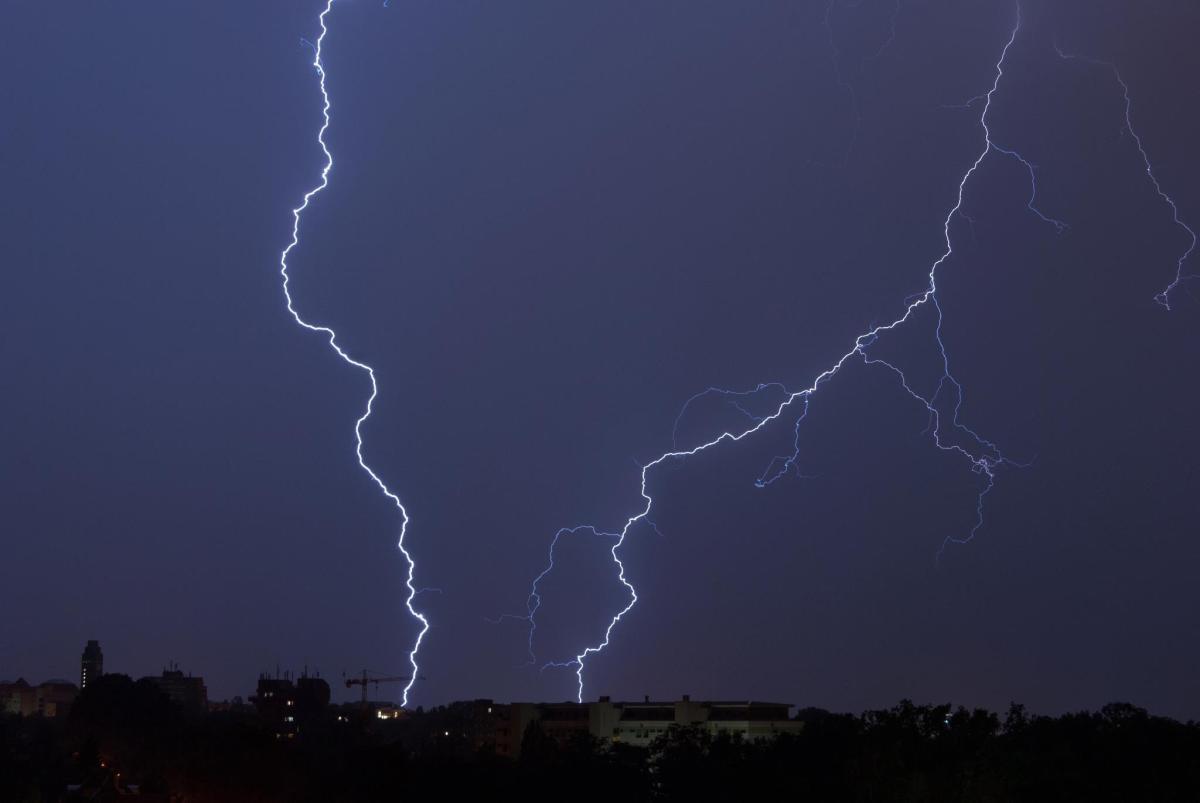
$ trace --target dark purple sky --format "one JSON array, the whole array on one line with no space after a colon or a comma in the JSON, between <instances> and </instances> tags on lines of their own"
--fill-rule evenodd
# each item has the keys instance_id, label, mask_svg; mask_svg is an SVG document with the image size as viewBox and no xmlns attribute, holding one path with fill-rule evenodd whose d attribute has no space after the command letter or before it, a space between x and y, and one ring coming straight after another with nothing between
<instances>
[{"instance_id":1,"label":"dark purple sky","mask_svg":"<svg viewBox=\"0 0 1200 803\"><path fill-rule=\"evenodd\" d=\"M331 185L310 207L292 264L296 305L377 370L381 397L366 431L368 459L408 506L418 585L441 589L417 600L431 620L414 705L467 697L566 699L575 693L571 671L528 668L524 624L487 619L521 611L557 528L585 523L612 531L639 510L639 466L667 450L680 405L704 387L807 386L873 324L895 319L943 249L942 225L963 174L981 150L980 107L949 108L987 90L1013 18L1009 1L902 0L890 46L891 0L835 1L827 30L822 2L377 2L336 0L324 51L333 111ZM1172 312L1153 303L1189 242L1146 176L1111 72L1055 56L1054 44L1119 63L1134 100L1134 124L1185 221L1200 221L1199 10L1188 0L1029 3L989 115L994 140L1038 166L1039 209L1071 225L1062 235L1027 211L1029 181L1021 164L993 153L970 180L939 282L945 343L966 393L961 419L1029 468L999 470L978 538L935 559L939 544L970 529L981 478L928 439L925 413L886 370L854 362L816 395L801 431L799 473L761 490L753 484L773 455L790 451L794 417L651 474L658 531L635 527L621 555L642 599L587 670L587 695L765 697L850 711L911 698L1001 707L1015 699L1047 713L1125 699L1177 717L1200 717L1200 475L1200 281L1176 291ZM207 679L212 697L250 694L258 671L309 666L332 678L364 668L402 674L416 627L406 614L397 515L353 460L353 427L369 385L285 313L276 269L295 203L319 176L319 94L304 38L315 39L321 2L71 4L16 0L0 25L1 103L0 478L0 677L74 677L86 638L101 640L108 670L149 675L171 660ZM579 535L560 542L557 570L543 581L537 657L563 660L596 640L625 600L603 539ZM879 352L928 378L933 329L915 320ZM711 399L681 420L680 443L695 444L748 419Z\"/></svg>"}]
</instances>

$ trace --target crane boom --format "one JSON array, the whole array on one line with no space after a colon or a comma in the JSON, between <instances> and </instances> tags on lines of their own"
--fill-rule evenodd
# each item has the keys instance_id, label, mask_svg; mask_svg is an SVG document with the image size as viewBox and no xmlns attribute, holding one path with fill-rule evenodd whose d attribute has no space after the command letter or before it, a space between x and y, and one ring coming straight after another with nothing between
<instances>
[{"instance_id":1,"label":"crane boom","mask_svg":"<svg viewBox=\"0 0 1200 803\"><path fill-rule=\"evenodd\" d=\"M365 668L359 677L346 677L345 682L346 687L350 688L356 685L362 686L361 702L364 712L368 706L368 684L375 684L377 687L380 683L403 682L408 682L412 676L410 675L379 677L371 677ZM421 675L417 679L424 679Z\"/></svg>"}]
</instances>

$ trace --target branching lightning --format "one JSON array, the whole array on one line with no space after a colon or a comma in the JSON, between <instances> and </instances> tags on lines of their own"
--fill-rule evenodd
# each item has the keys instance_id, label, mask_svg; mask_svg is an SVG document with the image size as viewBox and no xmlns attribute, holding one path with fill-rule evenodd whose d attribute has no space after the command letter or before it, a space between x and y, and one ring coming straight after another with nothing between
<instances>
[{"instance_id":1,"label":"branching lightning","mask_svg":"<svg viewBox=\"0 0 1200 803\"><path fill-rule=\"evenodd\" d=\"M827 0L822 20L822 26L825 30L828 47L836 81L847 94L852 118L852 129L849 141L842 154L841 158L836 164L843 167L849 162L860 136L863 120L857 91L853 80L846 76L842 62L842 53L837 44L832 17L837 0ZM897 23L901 8L901 0L895 0L889 23L889 34L874 53L864 58L863 63L879 60L895 41ZM861 5L861 1L852 5L855 9Z\"/></svg>"},{"instance_id":2,"label":"branching lightning","mask_svg":"<svg viewBox=\"0 0 1200 803\"><path fill-rule=\"evenodd\" d=\"M686 401L681 408L675 420L672 431L672 449L678 449L678 432L681 423L691 405L703 398L712 395L719 395L727 398L728 403L748 418L757 422L762 418L745 409L740 400L745 398L754 396L768 389L777 389L786 395L790 395L783 383L773 382L771 383L761 383L751 390L743 391L734 391L720 388L712 387L695 394Z\"/></svg>"},{"instance_id":3,"label":"branching lightning","mask_svg":"<svg viewBox=\"0 0 1200 803\"><path fill-rule=\"evenodd\" d=\"M306 329L327 336L329 346L343 361L366 374L370 381L371 389L363 414L357 419L354 428L356 443L355 453L359 465L400 512L401 520L398 546L407 564L406 586L409 592L405 604L410 615L420 622L421 627L409 656L413 673L403 690L402 705L407 706L409 692L418 678L419 668L416 658L422 641L429 628L428 618L414 608L413 601L419 592L414 584L415 562L404 544L409 518L407 511L400 499L366 463L363 456L362 425L370 418L378 392L375 370L369 365L354 359L338 345L336 332L328 326L312 324L304 320L295 309L289 289L288 256L299 243L301 218L313 198L327 188L329 174L333 166L333 158L325 140L325 134L330 125L331 100L326 87L326 75L322 59L322 47L328 31L326 20L335 0L328 0L318 19L321 33L311 45L314 55L312 65L317 72L322 100L322 124L316 137L325 158L319 182L303 196L302 203L292 210L293 220L292 239L280 254L280 271L287 310L297 324Z\"/></svg>"},{"instance_id":4,"label":"branching lightning","mask_svg":"<svg viewBox=\"0 0 1200 803\"><path fill-rule=\"evenodd\" d=\"M851 349L800 391L787 391L777 384L763 384L750 391L729 391L711 387L686 401L680 415L701 396L720 394L739 404L741 399L777 387L786 394L770 414L758 417L741 408L753 423L745 429L722 431L718 436L687 449L677 447L678 418L674 427L672 449L642 466L640 484L641 510L625 520L610 551L618 572L618 581L628 590L629 602L612 617L600 642L587 646L570 660L548 662L542 667L569 667L575 670L578 686L577 699L583 701L583 675L588 657L603 651L610 642L614 628L639 602L636 590L626 577L626 568L617 554L633 528L646 521L654 504L648 489L650 471L664 462L685 459L724 443L738 442L762 430L790 410L796 410L792 453L774 458L754 484L764 489L795 469L800 451L799 434L812 398L852 360L861 360L864 365L881 367L895 375L901 387L928 411L930 418L929 432L937 449L959 455L982 480L977 496L975 521L964 535L944 537L938 556L952 543L966 543L974 538L984 523L984 503L994 486L999 467L1023 465L1004 456L998 447L959 420L964 398L963 387L951 372L949 354L942 335L943 311L937 295L937 270L954 254L951 226L956 217L968 218L963 209L966 186L991 152L1017 160L1028 172L1031 190L1027 205L1030 212L1062 233L1066 224L1041 212L1037 206L1037 177L1034 165L1014 150L995 144L987 115L1004 74L1004 65L1023 23L1019 1L1014 4L1014 24L994 67L995 75L989 90L965 104L965 109L983 102L979 120L984 142L980 152L960 179L956 200L943 221L944 252L929 266L927 288L905 300L903 313L889 324L875 325L856 338ZM942 375L934 392L927 397L913 387L901 367L870 354L870 348L885 334L903 325L923 310L930 310L935 317L934 337L942 365ZM533 637L536 626L535 615L542 602L537 586L553 568L553 554L549 565L535 580L526 616L516 617L530 623L529 650L533 656ZM827 4L825 24L828 29L828 14L833 2Z\"/></svg>"},{"instance_id":5,"label":"branching lightning","mask_svg":"<svg viewBox=\"0 0 1200 803\"><path fill-rule=\"evenodd\" d=\"M1176 202L1163 188L1153 170L1152 164L1141 137L1134 127L1132 122L1133 104L1129 87L1118 68L1114 62L1064 52L1056 43L1055 49L1059 57L1064 60L1077 60L1094 65L1109 68L1122 91L1124 103L1124 127L1134 141L1142 161L1145 172L1158 196L1167 204L1171 211L1174 223L1185 232L1189 238L1188 248L1177 258L1176 272L1172 281L1160 292L1154 296L1154 300L1168 310L1171 310L1171 295L1184 281L1197 278L1197 274L1185 273L1185 264L1196 250L1198 242L1197 234L1181 217Z\"/></svg>"},{"instance_id":6,"label":"branching lightning","mask_svg":"<svg viewBox=\"0 0 1200 803\"><path fill-rule=\"evenodd\" d=\"M612 617L601 639L568 659L544 662L541 668L573 668L582 702L587 659L608 647L617 624L635 608L639 598L618 552L638 524L659 532L650 515L655 501L649 491L650 472L662 463L686 459L725 443L740 442L790 413L794 416L791 450L772 459L754 484L765 489L799 468L801 429L817 391L853 360L888 371L907 394L924 407L930 417L927 432L936 448L959 456L980 479L974 521L964 534L945 536L938 551L939 557L949 545L970 542L984 525L984 506L1002 466L1023 466L1004 455L997 445L960 421L965 389L952 373L949 352L943 337L943 308L938 296L937 273L955 252L950 228L957 217L970 222L963 203L968 184L991 153L1014 160L1027 172L1030 190L1026 206L1029 212L1061 234L1069 225L1039 208L1037 166L1019 152L994 142L988 118L994 96L1003 80L1007 57L1022 27L1021 0L1014 0L1014 23L994 67L994 78L988 90L953 108L972 109L982 106L978 121L983 134L983 147L959 180L956 199L943 221L944 252L929 266L926 289L903 300L903 313L889 323L872 326L853 340L853 346L802 390L792 391L778 383L764 383L744 392L710 388L686 400L674 424L671 449L640 467L640 510L627 518L618 532L608 532L586 524L560 529L551 541L547 565L534 580L522 615L507 614L494 621L514 619L527 623L529 664L537 664L534 640L537 629L536 616L542 605L541 583L555 569L554 550L563 536L584 533L613 540L610 552L621 585L628 594L628 603ZM371 415L379 391L373 367L352 357L338 344L336 331L327 326L309 323L296 311L289 288L288 256L299 245L301 220L312 199L327 187L334 160L325 139L332 117L321 50L328 32L327 19L335 0L327 0L318 18L320 33L311 46L322 99L322 123L316 137L324 157L319 182L303 196L301 204L293 210L292 238L280 255L279 264L287 310L299 326L326 336L329 347L346 363L366 374L372 387L361 416L355 421L355 454L359 465L397 509L401 519L398 546L407 564L407 612L421 624L409 656L413 674L402 692L405 706L419 672L417 656L430 625L427 618L413 606L418 594L436 589L419 589L414 585L415 561L404 545L410 518L404 505L364 459L362 428ZM915 388L901 366L872 354L872 347L884 336L925 312L933 316L934 341L941 361L941 377L932 393L926 394ZM1189 244L1178 258L1173 280L1153 300L1170 310L1172 294L1184 281L1198 277L1185 268L1198 246L1198 233L1181 218L1176 202L1158 180L1143 141L1133 125L1133 105L1129 87L1115 63L1058 51L1060 58L1110 68L1124 96L1124 126L1134 140L1147 176L1157 194L1170 208L1174 223L1189 236ZM727 430L688 449L678 446L679 423L691 404L708 395L722 396L740 415L745 427ZM827 0L823 19L837 82L848 92L855 124L844 157L848 159L856 144L862 119L853 82L844 74L831 20L835 0ZM889 35L870 60L877 59L893 44L901 2L896 0ZM780 395L765 415L756 414L750 402L771 391Z\"/></svg>"},{"instance_id":7,"label":"branching lightning","mask_svg":"<svg viewBox=\"0 0 1200 803\"><path fill-rule=\"evenodd\" d=\"M585 525L569 528L563 528L556 532L550 546L548 565L534 580L526 603L527 611L526 615L504 614L494 619L485 620L495 624L508 620L518 620L527 622L529 626L528 637L528 650L529 660L526 665L534 665L537 660L533 644L535 633L537 628L535 614L541 605L542 599L539 589L539 583L555 569L554 554L555 548L562 536L575 534L586 530L595 536L616 539L620 537L617 533L602 533L590 526ZM570 663L552 663L544 665L543 669L551 666L565 666ZM647 523L657 529L651 521Z\"/></svg>"},{"instance_id":8,"label":"branching lightning","mask_svg":"<svg viewBox=\"0 0 1200 803\"><path fill-rule=\"evenodd\" d=\"M841 163L843 167L849 160L857 143L862 123L862 118L856 90L853 83L845 77L841 63L842 55L836 41L834 29L832 23L832 14L835 4L835 0L827 0L822 23L825 30L833 68L837 82L846 92L849 99L850 110L853 117L853 125L850 140L842 155Z\"/></svg>"}]
</instances>

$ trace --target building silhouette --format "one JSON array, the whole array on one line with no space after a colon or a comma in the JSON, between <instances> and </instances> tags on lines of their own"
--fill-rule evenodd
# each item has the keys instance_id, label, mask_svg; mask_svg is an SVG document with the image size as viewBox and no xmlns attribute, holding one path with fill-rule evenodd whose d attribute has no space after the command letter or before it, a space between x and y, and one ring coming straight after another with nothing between
<instances>
[{"instance_id":1,"label":"building silhouette","mask_svg":"<svg viewBox=\"0 0 1200 803\"><path fill-rule=\"evenodd\" d=\"M161 676L153 676L142 678L157 686L167 697L184 708L191 711L204 711L207 707L207 691L203 678L184 674L176 664L169 669L164 669Z\"/></svg>"},{"instance_id":2,"label":"building silhouette","mask_svg":"<svg viewBox=\"0 0 1200 803\"><path fill-rule=\"evenodd\" d=\"M37 712L36 693L36 687L32 686L23 678L19 678L14 682L0 682L0 711L9 714L24 716L32 715Z\"/></svg>"},{"instance_id":3,"label":"building silhouette","mask_svg":"<svg viewBox=\"0 0 1200 803\"><path fill-rule=\"evenodd\" d=\"M797 733L804 724L789 717L790 704L753 701L693 701L685 694L680 701L651 701L648 696L641 702L613 702L606 696L593 703L527 703L495 704L483 700L497 754L515 757L519 755L523 738L531 726L540 728L546 736L565 743L578 734L586 734L602 742L646 747L674 726L699 728L714 736L721 734L737 735L746 740L771 739L786 733Z\"/></svg>"},{"instance_id":4,"label":"building silhouette","mask_svg":"<svg viewBox=\"0 0 1200 803\"><path fill-rule=\"evenodd\" d=\"M255 696L250 699L261 718L275 728L277 737L293 737L305 723L314 721L327 713L331 695L329 684L323 678L308 675L307 671L294 679L289 672L273 677L266 674L259 675Z\"/></svg>"},{"instance_id":5,"label":"building silhouette","mask_svg":"<svg viewBox=\"0 0 1200 803\"><path fill-rule=\"evenodd\" d=\"M80 689L86 688L90 680L96 679L103 675L103 656L98 640L89 640L86 645L81 658Z\"/></svg>"},{"instance_id":6,"label":"building silhouette","mask_svg":"<svg viewBox=\"0 0 1200 803\"><path fill-rule=\"evenodd\" d=\"M51 718L67 715L79 691L72 681L53 679L42 683L36 688L36 695L37 713L42 716Z\"/></svg>"},{"instance_id":7,"label":"building silhouette","mask_svg":"<svg viewBox=\"0 0 1200 803\"><path fill-rule=\"evenodd\" d=\"M50 680L33 687L21 677L15 682L0 682L0 713L28 716L38 715L52 718L66 715L79 691L73 683L65 680Z\"/></svg>"}]
</instances>

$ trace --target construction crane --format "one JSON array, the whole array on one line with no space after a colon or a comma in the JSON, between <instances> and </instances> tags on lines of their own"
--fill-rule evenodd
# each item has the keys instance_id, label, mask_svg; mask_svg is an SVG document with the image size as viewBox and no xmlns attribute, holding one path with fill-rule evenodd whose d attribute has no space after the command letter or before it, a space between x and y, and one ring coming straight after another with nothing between
<instances>
[{"instance_id":1,"label":"construction crane","mask_svg":"<svg viewBox=\"0 0 1200 803\"><path fill-rule=\"evenodd\" d=\"M396 676L370 677L371 673L363 668L361 676L344 678L347 689L357 685L362 687L361 704L364 711L368 709L368 684L373 684L377 687L381 683L403 682L407 683L412 675ZM424 676L418 675L416 680L425 680Z\"/></svg>"}]
</instances>

